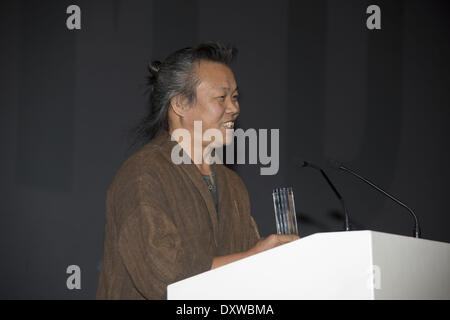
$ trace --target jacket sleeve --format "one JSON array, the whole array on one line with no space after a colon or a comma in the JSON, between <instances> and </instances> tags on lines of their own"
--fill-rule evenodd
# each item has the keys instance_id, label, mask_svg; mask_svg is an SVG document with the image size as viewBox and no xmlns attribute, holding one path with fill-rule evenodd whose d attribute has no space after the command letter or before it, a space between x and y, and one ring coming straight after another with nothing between
<instances>
[{"instance_id":1,"label":"jacket sleeve","mask_svg":"<svg viewBox=\"0 0 450 320\"><path fill-rule=\"evenodd\" d=\"M190 250L189 245L182 243L180 231L174 223L163 201L165 196L159 185L154 183L154 179L142 175L135 183L131 183L123 194L124 201L129 203L122 208L129 211L120 227L118 241L120 256L125 267L137 290L147 299L167 299L167 285L210 269L213 257L206 252L197 252Z\"/></svg>"},{"instance_id":2,"label":"jacket sleeve","mask_svg":"<svg viewBox=\"0 0 450 320\"><path fill-rule=\"evenodd\" d=\"M253 217L251 215L250 217L249 236L249 238L248 236L249 241L248 245L249 249L253 247L259 241L260 237L259 231L256 223Z\"/></svg>"}]
</instances>

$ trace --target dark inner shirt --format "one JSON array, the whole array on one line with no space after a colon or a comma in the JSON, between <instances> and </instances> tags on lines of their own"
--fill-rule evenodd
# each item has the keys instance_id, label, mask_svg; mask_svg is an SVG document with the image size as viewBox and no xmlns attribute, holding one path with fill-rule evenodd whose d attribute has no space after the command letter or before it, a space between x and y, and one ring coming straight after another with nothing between
<instances>
[{"instance_id":1,"label":"dark inner shirt","mask_svg":"<svg viewBox=\"0 0 450 320\"><path fill-rule=\"evenodd\" d=\"M211 174L214 181L214 183L211 182L211 179L209 175L203 175L204 178L207 184L214 201L216 209L217 214L218 212L218 204L216 183L216 179L214 171L212 167L211 168Z\"/></svg>"}]
</instances>

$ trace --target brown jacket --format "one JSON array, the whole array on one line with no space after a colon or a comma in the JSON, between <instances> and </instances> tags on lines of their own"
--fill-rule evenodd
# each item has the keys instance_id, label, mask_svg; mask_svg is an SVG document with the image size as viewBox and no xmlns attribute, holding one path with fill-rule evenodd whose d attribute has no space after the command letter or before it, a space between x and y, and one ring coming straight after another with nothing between
<instances>
[{"instance_id":1,"label":"brown jacket","mask_svg":"<svg viewBox=\"0 0 450 320\"><path fill-rule=\"evenodd\" d=\"M259 237L257 226L250 214L250 203L246 187L238 175L233 171L220 164L213 164L215 171L219 211L217 214L214 202L206 183L197 167L193 164L174 165L170 157L172 148L177 142L171 141L168 133L163 131L125 162L119 171L108 191L106 203L106 221L103 259L96 299L166 299L167 285L210 269L214 257L248 250L258 241Z\"/></svg>"}]
</instances>

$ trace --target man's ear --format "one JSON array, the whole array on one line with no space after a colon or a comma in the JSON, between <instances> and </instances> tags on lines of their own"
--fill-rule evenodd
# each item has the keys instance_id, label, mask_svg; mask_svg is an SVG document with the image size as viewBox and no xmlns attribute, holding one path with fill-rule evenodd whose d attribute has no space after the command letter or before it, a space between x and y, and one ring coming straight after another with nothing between
<instances>
[{"instance_id":1,"label":"man's ear","mask_svg":"<svg viewBox=\"0 0 450 320\"><path fill-rule=\"evenodd\" d=\"M188 104L187 99L181 96L182 95L177 95L171 99L170 104L173 110L179 117L183 118L185 117L187 112L190 108Z\"/></svg>"}]
</instances>

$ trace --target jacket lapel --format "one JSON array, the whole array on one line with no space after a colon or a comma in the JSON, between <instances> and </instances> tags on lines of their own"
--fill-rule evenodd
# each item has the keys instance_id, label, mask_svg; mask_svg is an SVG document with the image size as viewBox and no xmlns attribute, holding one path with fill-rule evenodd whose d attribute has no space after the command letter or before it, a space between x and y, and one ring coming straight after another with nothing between
<instances>
[{"instance_id":1,"label":"jacket lapel","mask_svg":"<svg viewBox=\"0 0 450 320\"><path fill-rule=\"evenodd\" d=\"M212 225L214 240L217 248L219 244L219 234L218 215L215 206L214 201L203 178L199 169L193 164L178 164L190 179L199 192L204 201L207 208ZM168 132L167 131L163 131L158 133L155 137L153 142L161 147L164 155L168 160L173 163L171 159L171 153L173 148L177 143L176 141L172 141ZM214 165L215 171L218 165ZM216 175L217 178L217 172ZM220 206L220 200L219 203Z\"/></svg>"}]
</instances>

